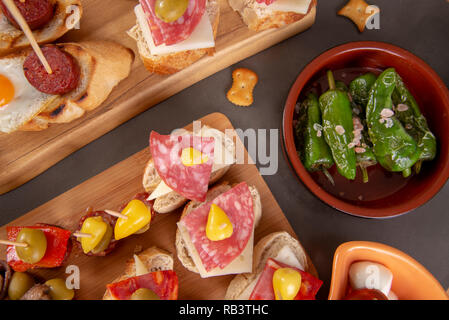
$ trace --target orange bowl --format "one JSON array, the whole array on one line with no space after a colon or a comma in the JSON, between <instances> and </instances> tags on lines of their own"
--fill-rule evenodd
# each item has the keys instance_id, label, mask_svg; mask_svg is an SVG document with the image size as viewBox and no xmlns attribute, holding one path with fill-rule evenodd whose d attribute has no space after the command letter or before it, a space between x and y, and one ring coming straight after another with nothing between
<instances>
[{"instance_id":1,"label":"orange bowl","mask_svg":"<svg viewBox=\"0 0 449 320\"><path fill-rule=\"evenodd\" d=\"M425 267L408 255L394 248L380 243L361 241L345 242L337 248L334 256L331 282L329 296L329 300L342 300L345 296L348 286L348 274L351 264L358 261L370 261L382 264L389 269L393 274L393 280L391 290L398 296L399 300L448 300L449 298L446 292L439 283Z\"/></svg>"}]
</instances>

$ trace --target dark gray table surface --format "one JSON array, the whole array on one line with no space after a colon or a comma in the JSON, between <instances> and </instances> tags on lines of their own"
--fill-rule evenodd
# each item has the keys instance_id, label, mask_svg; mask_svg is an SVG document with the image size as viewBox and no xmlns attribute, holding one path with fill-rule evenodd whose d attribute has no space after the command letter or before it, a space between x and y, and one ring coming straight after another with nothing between
<instances>
[{"instance_id":1,"label":"dark gray table surface","mask_svg":"<svg viewBox=\"0 0 449 320\"><path fill-rule=\"evenodd\" d=\"M445 0L371 0L370 3L378 5L381 9L381 21L380 30L368 30L360 34L351 21L336 15L337 10L345 4L346 0L319 0L317 19L315 24L311 29L224 70L198 83L143 113L76 152L42 174L19 188L0 197L0 225L5 224L66 191L146 147L151 129L166 133L213 112L220 112L228 116L236 128L280 128L284 105L290 87L299 73L313 58L330 48L347 42L365 40L383 41L397 45L410 51L423 59L434 69L448 86L449 82L449 3ZM296 178L286 162L279 142L279 169L276 175L264 177L271 190L315 264L325 285L320 292L320 298L326 298L330 282L332 261L335 249L343 242L354 240L365 240L381 242L397 248L409 254L422 263L441 283L445 288L449 287L449 215L448 208L449 188L447 184L431 201L411 213L396 218L384 220L372 220L353 217L339 212L320 201ZM249 108L239 108L229 103L224 95L231 85L231 71L239 66L253 69L259 76L259 82L255 90L255 104Z\"/></svg>"}]
</instances>

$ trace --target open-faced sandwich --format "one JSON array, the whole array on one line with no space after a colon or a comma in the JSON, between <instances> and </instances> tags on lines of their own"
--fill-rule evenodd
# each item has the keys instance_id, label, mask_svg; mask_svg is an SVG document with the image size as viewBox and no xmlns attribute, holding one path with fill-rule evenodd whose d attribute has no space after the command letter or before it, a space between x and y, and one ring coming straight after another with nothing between
<instances>
[{"instance_id":1,"label":"open-faced sandwich","mask_svg":"<svg viewBox=\"0 0 449 320\"><path fill-rule=\"evenodd\" d=\"M247 273L252 271L254 230L260 220L262 213L262 207L259 192L255 187L248 186L244 181L233 187L227 183L223 183L210 189L204 202L192 201L187 204L178 223L178 229L176 235L176 247L179 260L189 270L200 274L202 278L231 274Z\"/></svg>"},{"instance_id":2,"label":"open-faced sandwich","mask_svg":"<svg viewBox=\"0 0 449 320\"><path fill-rule=\"evenodd\" d=\"M140 4L135 7L135 12L137 20L136 24L128 33L137 43L139 53L146 68L151 72L162 74L173 74L187 67L207 54L212 55L215 51L215 38L218 29L219 15L219 5L218 0L140 0Z\"/></svg>"},{"instance_id":3,"label":"open-faced sandwich","mask_svg":"<svg viewBox=\"0 0 449 320\"><path fill-rule=\"evenodd\" d=\"M178 297L178 278L176 274L173 270L173 259L170 253L155 247L151 247L136 255L132 259L127 262L124 274L107 285L107 289L102 300L176 300Z\"/></svg>"},{"instance_id":4,"label":"open-faced sandwich","mask_svg":"<svg viewBox=\"0 0 449 320\"><path fill-rule=\"evenodd\" d=\"M231 282L226 293L225 299L230 300L310 300L315 299L315 296L322 284L310 259L305 252L300 243L286 232L275 232L261 239L254 248L253 265L252 273L248 273L237 275Z\"/></svg>"},{"instance_id":5,"label":"open-faced sandwich","mask_svg":"<svg viewBox=\"0 0 449 320\"><path fill-rule=\"evenodd\" d=\"M243 20L250 30L259 31L271 28L279 28L298 21L305 17L312 9L316 4L316 0L228 0L231 7L240 14Z\"/></svg>"},{"instance_id":6,"label":"open-faced sandwich","mask_svg":"<svg viewBox=\"0 0 449 320\"><path fill-rule=\"evenodd\" d=\"M53 72L49 75L36 54L29 48L0 58L0 132L10 133L18 130L29 131L37 131L45 129L52 123L65 123L70 122L80 117L86 112L94 109L103 103L117 84L129 75L134 56L131 50L113 42L105 41L88 41L77 43L68 43L53 45L43 45L42 51Z\"/></svg>"},{"instance_id":7,"label":"open-faced sandwich","mask_svg":"<svg viewBox=\"0 0 449 320\"><path fill-rule=\"evenodd\" d=\"M82 13L81 0L14 0L15 4L33 32L35 38L39 44L48 43L53 41L59 38L72 28L74 27L81 17ZM14 51L20 49L30 46L28 39L22 31L14 18L7 9L4 3L0 0L0 56L5 55Z\"/></svg>"},{"instance_id":8,"label":"open-faced sandwich","mask_svg":"<svg viewBox=\"0 0 449 320\"><path fill-rule=\"evenodd\" d=\"M150 143L151 157L146 166L143 177L143 187L150 195L149 200L154 200L154 210L158 213L167 213L179 208L189 200L204 201L209 185L214 183L223 176L234 162L235 158L235 145L232 138L218 130L207 126L203 127L193 133L182 129L177 131L170 135L161 135L153 131L150 137Z\"/></svg>"}]
</instances>

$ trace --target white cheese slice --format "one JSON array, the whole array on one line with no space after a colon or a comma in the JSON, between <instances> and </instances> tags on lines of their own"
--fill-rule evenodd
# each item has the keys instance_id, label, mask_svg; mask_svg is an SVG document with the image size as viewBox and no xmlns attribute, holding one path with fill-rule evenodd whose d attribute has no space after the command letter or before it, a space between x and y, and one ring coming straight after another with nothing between
<instances>
[{"instance_id":1,"label":"white cheese slice","mask_svg":"<svg viewBox=\"0 0 449 320\"><path fill-rule=\"evenodd\" d=\"M141 29L143 35L152 55L163 55L183 51L215 47L214 37L212 27L207 12L204 13L200 21L190 36L190 37L185 40L173 45L167 45L163 44L158 46L155 45L153 40L147 18L140 4L135 7L134 11L137 18L137 22Z\"/></svg>"},{"instance_id":2,"label":"white cheese slice","mask_svg":"<svg viewBox=\"0 0 449 320\"><path fill-rule=\"evenodd\" d=\"M206 137L212 137L215 139L214 152L214 161L212 169L212 173L222 169L228 165L232 165L235 161L235 146L231 138L227 137L223 133L216 129L205 126L201 127L201 132L195 133L195 135ZM147 200L150 201L163 196L173 191L173 190L162 181L150 195ZM224 138L227 141L223 141Z\"/></svg>"},{"instance_id":3,"label":"white cheese slice","mask_svg":"<svg viewBox=\"0 0 449 320\"><path fill-rule=\"evenodd\" d=\"M201 277L206 278L214 276L219 276L233 274L249 273L252 272L253 249L254 239L254 229L247 244L240 256L236 257L229 265L222 269L216 268L208 272L204 267L202 263L201 259L195 247L192 242L189 234L181 219L177 224L190 256L193 260L198 270Z\"/></svg>"},{"instance_id":4,"label":"white cheese slice","mask_svg":"<svg viewBox=\"0 0 449 320\"><path fill-rule=\"evenodd\" d=\"M304 267L303 266L299 261L294 253L288 245L283 246L281 249L275 258L274 256L274 260L285 264L289 266L295 267L303 271L304 271Z\"/></svg>"},{"instance_id":5,"label":"white cheese slice","mask_svg":"<svg viewBox=\"0 0 449 320\"><path fill-rule=\"evenodd\" d=\"M150 273L148 269L138 256L134 254L135 267L136 271L136 276L139 276Z\"/></svg>"},{"instance_id":6,"label":"white cheese slice","mask_svg":"<svg viewBox=\"0 0 449 320\"><path fill-rule=\"evenodd\" d=\"M257 4L261 7L265 9L268 9L272 11L293 12L301 14L305 14L307 13L312 0L276 0L275 2L269 5L264 4L266 3Z\"/></svg>"},{"instance_id":7,"label":"white cheese slice","mask_svg":"<svg viewBox=\"0 0 449 320\"><path fill-rule=\"evenodd\" d=\"M393 274L389 269L382 265L377 263L366 261L358 262L352 264L349 269L349 279L351 287L356 290L363 289L376 289L388 296L391 288L393 278Z\"/></svg>"}]
</instances>

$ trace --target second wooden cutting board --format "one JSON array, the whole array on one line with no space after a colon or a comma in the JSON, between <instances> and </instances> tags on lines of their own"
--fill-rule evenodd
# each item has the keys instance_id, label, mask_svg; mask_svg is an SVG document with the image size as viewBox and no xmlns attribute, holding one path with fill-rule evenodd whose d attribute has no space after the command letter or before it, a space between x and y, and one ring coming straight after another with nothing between
<instances>
[{"instance_id":1,"label":"second wooden cutting board","mask_svg":"<svg viewBox=\"0 0 449 320\"><path fill-rule=\"evenodd\" d=\"M137 55L130 76L119 84L104 103L98 108L71 123L54 125L45 131L37 132L17 132L10 134L0 133L0 165L3 169L0 173L0 194L10 191L35 177L75 151L151 107L197 82L239 61L257 53L306 29L314 23L316 12L316 1L312 2L310 12L300 21L279 29L272 29L256 33L248 29L238 14L231 9L226 0L218 0L220 7L220 22L216 42L216 52L214 56L205 57L189 67L173 75L167 76L150 74L145 68ZM125 33L135 24L136 19L133 9L138 2L134 0L116 0L112 1L94 0L82 0L84 11L79 30L73 30L57 41L58 43L91 40L112 40L132 49L137 53L136 42Z\"/></svg>"},{"instance_id":2,"label":"second wooden cutting board","mask_svg":"<svg viewBox=\"0 0 449 320\"><path fill-rule=\"evenodd\" d=\"M175 244L176 223L181 215L179 210L173 213L157 215L152 223L149 231L140 235L135 235L120 241L118 248L106 257L88 257L75 248L65 265L77 265L80 270L80 288L76 294L76 299L101 299L107 284L123 273L126 260L132 257L133 252L139 247L144 249L153 246L167 250L173 254L175 263L174 269L177 273L179 278L179 299L192 299L196 300L217 299L223 299L228 285L233 276L225 276L203 279L197 274L191 272L184 268L177 258ZM149 147L138 153L21 217L8 225L27 226L40 222L59 225L72 231L77 230L79 220L86 208L90 206L97 210L109 209L117 211L120 205L129 201L135 194L143 191L141 180L144 168L149 158ZM256 186L260 193L262 205L262 218L255 232L255 243L262 237L270 233L278 231L286 231L295 236L295 234L264 180L259 173L257 167L251 163L250 164L233 165L221 180L235 183L244 181L251 185ZM227 117L219 113L214 113L200 119L201 123L220 130L233 129L232 125ZM59 277L66 278L65 266L56 269L36 270L31 272L45 279ZM6 239L5 225L0 230L0 239ZM0 249L0 258L5 259L5 246ZM237 139L236 143L241 145L241 141ZM186 127L191 130L191 125ZM245 160L247 154L245 149Z\"/></svg>"}]
</instances>

